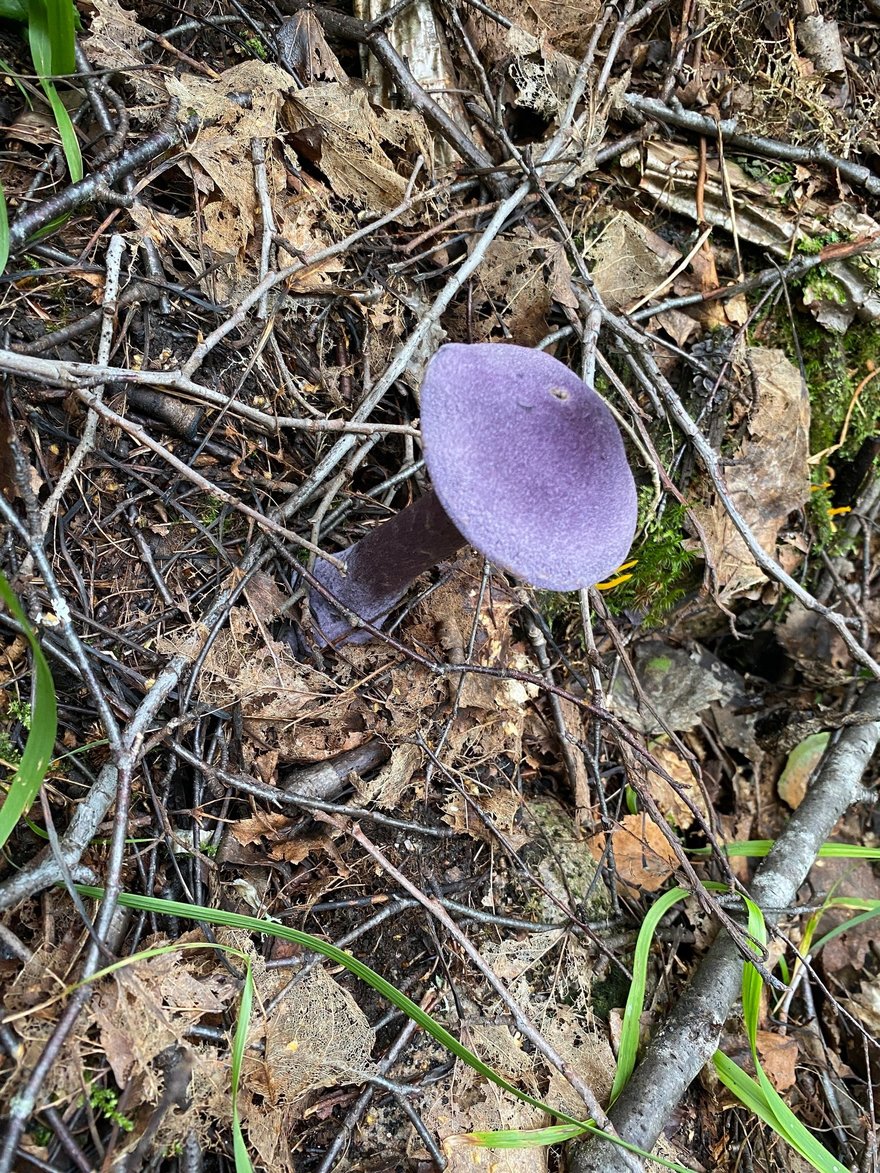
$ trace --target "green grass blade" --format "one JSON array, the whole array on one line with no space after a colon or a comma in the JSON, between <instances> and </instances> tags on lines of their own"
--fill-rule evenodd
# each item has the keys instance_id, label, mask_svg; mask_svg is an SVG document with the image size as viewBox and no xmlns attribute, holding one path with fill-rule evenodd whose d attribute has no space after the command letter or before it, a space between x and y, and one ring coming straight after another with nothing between
<instances>
[{"instance_id":1,"label":"green grass blade","mask_svg":"<svg viewBox=\"0 0 880 1173\"><path fill-rule=\"evenodd\" d=\"M18 90L24 103L29 110L33 110L33 103L30 91L24 86L7 60L0 58L0 70L6 76L5 80L13 83Z\"/></svg>"},{"instance_id":2,"label":"green grass blade","mask_svg":"<svg viewBox=\"0 0 880 1173\"><path fill-rule=\"evenodd\" d=\"M479 1147L495 1149L523 1149L563 1143L583 1134L583 1129L575 1130L574 1126L566 1125L559 1125L540 1129L526 1130L512 1130L478 1131L465 1134L455 1139ZM637 1155L648 1158L651 1162L678 1173L693 1173L683 1166L655 1154L647 1154L633 1145L618 1142L622 1148ZM604 1136L600 1129L596 1128L589 1130L598 1136Z\"/></svg>"},{"instance_id":3,"label":"green grass blade","mask_svg":"<svg viewBox=\"0 0 880 1173\"><path fill-rule=\"evenodd\" d=\"M5 271L9 257L9 231L8 210L3 186L0 183L0 275Z\"/></svg>"},{"instance_id":4,"label":"green grass blade","mask_svg":"<svg viewBox=\"0 0 880 1173\"><path fill-rule=\"evenodd\" d=\"M868 909L834 927L813 943L811 952L814 956L822 947L838 936L855 928L859 925L880 915L880 901L865 901L873 906ZM830 901L829 905L839 904L848 905L847 897L839 900Z\"/></svg>"},{"instance_id":5,"label":"green grass blade","mask_svg":"<svg viewBox=\"0 0 880 1173\"><path fill-rule=\"evenodd\" d=\"M124 907L226 927L236 928L248 932L266 934L290 941L319 954L344 967L410 1017L424 1030L479 1074L534 1107L583 1130L585 1124L522 1092L495 1072L419 1006L380 975L350 954L329 943L302 931L285 925L220 909L214 909L122 892L118 901ZM101 889L89 886L77 886L82 895L98 899L104 894Z\"/></svg>"},{"instance_id":6,"label":"green grass blade","mask_svg":"<svg viewBox=\"0 0 880 1173\"><path fill-rule=\"evenodd\" d=\"M745 1107L779 1135L816 1169L824 1173L846 1173L845 1167L836 1160L797 1119L772 1086L768 1095L763 1080L769 1081L760 1066L756 1069L764 1079L759 1082L753 1079L732 1060L721 1052L717 1052L713 1057L713 1063L720 1079Z\"/></svg>"},{"instance_id":7,"label":"green grass blade","mask_svg":"<svg viewBox=\"0 0 880 1173\"><path fill-rule=\"evenodd\" d=\"M76 71L75 52L75 40L74 7L71 0L44 0L47 20L47 25L51 49L51 72L56 75L72 74Z\"/></svg>"},{"instance_id":8,"label":"green grass blade","mask_svg":"<svg viewBox=\"0 0 880 1173\"><path fill-rule=\"evenodd\" d=\"M519 1149L546 1146L565 1142L583 1134L583 1130L571 1125L565 1124L536 1129L479 1131L464 1134L463 1139L477 1147L483 1147L497 1149Z\"/></svg>"},{"instance_id":9,"label":"green grass blade","mask_svg":"<svg viewBox=\"0 0 880 1173\"><path fill-rule=\"evenodd\" d=\"M819 848L818 857L824 859L864 859L876 861L880 860L880 848L869 847L858 844L827 842ZM724 845L724 851L729 857L748 858L765 858L774 845L775 840L750 840L748 841L733 841ZM698 856L711 856L712 848L701 847L691 850L691 854Z\"/></svg>"},{"instance_id":10,"label":"green grass blade","mask_svg":"<svg viewBox=\"0 0 880 1173\"><path fill-rule=\"evenodd\" d=\"M58 93L53 82L46 79L41 79L41 84L51 105L61 139L62 147L68 167L71 179L75 182L82 180L84 173L82 157L78 139L71 118Z\"/></svg>"},{"instance_id":11,"label":"green grass blade","mask_svg":"<svg viewBox=\"0 0 880 1173\"><path fill-rule=\"evenodd\" d=\"M745 1105L764 1120L793 1148L820 1173L847 1173L845 1167L822 1145L796 1116L775 1089L761 1066L757 1048L757 1036L763 980L754 965L748 962L744 965L742 987L743 1016L756 1073L756 1081L750 1081L746 1073L740 1073L739 1086L746 1089L749 1097ZM749 898L743 897L748 913L748 930L755 943L751 946L755 952L767 942L766 922L759 907ZM723 1065L728 1076L736 1065L727 1059Z\"/></svg>"},{"instance_id":12,"label":"green grass blade","mask_svg":"<svg viewBox=\"0 0 880 1173\"><path fill-rule=\"evenodd\" d=\"M254 984L251 964L248 962L239 1008L235 1034L232 1047L231 1062L232 1117L233 1147L236 1173L253 1173L252 1166L242 1132L238 1103L241 1074L254 998Z\"/></svg>"},{"instance_id":13,"label":"green grass blade","mask_svg":"<svg viewBox=\"0 0 880 1173\"><path fill-rule=\"evenodd\" d=\"M57 727L57 699L50 669L34 632L18 600L5 577L0 572L0 598L19 623L30 646L34 668L34 681L31 725L21 761L12 778L0 811L0 849L5 844L22 815L27 812L37 795L53 756Z\"/></svg>"},{"instance_id":14,"label":"green grass blade","mask_svg":"<svg viewBox=\"0 0 880 1173\"><path fill-rule=\"evenodd\" d=\"M71 35L69 51L56 43L56 36L49 22L48 0L29 0L28 40L35 69L53 112L59 132L71 179L76 183L83 178L83 164L77 136L69 115L51 78L53 73L74 72L74 49L71 14ZM70 65L67 69L56 69L56 58Z\"/></svg>"},{"instance_id":15,"label":"green grass blade","mask_svg":"<svg viewBox=\"0 0 880 1173\"><path fill-rule=\"evenodd\" d=\"M621 1030L617 1067L610 1096L610 1104L614 1103L630 1078L635 1067L638 1052L640 1019L644 1006L650 948L659 922L670 908L691 894L685 889L675 888L663 894L650 909L639 931L633 963L633 979L627 999Z\"/></svg>"},{"instance_id":16,"label":"green grass blade","mask_svg":"<svg viewBox=\"0 0 880 1173\"><path fill-rule=\"evenodd\" d=\"M717 1051L713 1057L713 1063L721 1081L743 1105L746 1109L759 1118L776 1131L776 1118L768 1108L759 1084L723 1052Z\"/></svg>"}]
</instances>

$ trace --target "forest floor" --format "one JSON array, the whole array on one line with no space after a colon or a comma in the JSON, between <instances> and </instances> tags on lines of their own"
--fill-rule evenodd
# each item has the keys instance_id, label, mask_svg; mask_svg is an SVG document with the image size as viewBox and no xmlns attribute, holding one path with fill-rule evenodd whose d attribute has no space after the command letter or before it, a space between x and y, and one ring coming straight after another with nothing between
<instances>
[{"instance_id":1,"label":"forest floor","mask_svg":"<svg viewBox=\"0 0 880 1173\"><path fill-rule=\"evenodd\" d=\"M871 760L880 732L878 554L880 505L880 8L874 0L776 7L719 1L406 0L390 9L283 3L80 3L76 71L41 85L39 4L9 3L2 13L2 179L9 259L2 282L0 654L0 778L5 778L0 869L0 1098L7 1121L0 1171L401 1170L605 1170L670 1167L564 1130L590 1119L678 1169L880 1171L873 1076L880 1070L880 857ZM628 560L610 580L578 595L531 589L467 549L420 577L375 639L326 647L307 601L317 550L334 555L426 492L418 400L427 362L448 341L542 348L594 385L617 414L638 486L639 526ZM44 0L50 23L66 13L65 0Z\"/></svg>"}]
</instances>

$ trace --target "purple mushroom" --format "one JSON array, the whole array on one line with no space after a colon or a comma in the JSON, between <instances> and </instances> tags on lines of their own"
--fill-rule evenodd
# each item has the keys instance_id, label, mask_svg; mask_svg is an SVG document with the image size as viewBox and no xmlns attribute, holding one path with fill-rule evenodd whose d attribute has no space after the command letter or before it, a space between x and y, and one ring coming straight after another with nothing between
<instances>
[{"instance_id":1,"label":"purple mushroom","mask_svg":"<svg viewBox=\"0 0 880 1173\"><path fill-rule=\"evenodd\" d=\"M421 394L421 423L426 463L435 488L338 555L348 570L344 576L328 562L319 563L315 577L352 613L379 626L418 576L468 543L516 577L540 588L563 591L588 587L608 576L624 561L634 536L637 513L636 489L618 426L602 398L560 362L542 351L506 344L442 345L428 366ZM358 630L313 589L309 603L321 635L327 643L365 642L371 635Z\"/></svg>"}]
</instances>

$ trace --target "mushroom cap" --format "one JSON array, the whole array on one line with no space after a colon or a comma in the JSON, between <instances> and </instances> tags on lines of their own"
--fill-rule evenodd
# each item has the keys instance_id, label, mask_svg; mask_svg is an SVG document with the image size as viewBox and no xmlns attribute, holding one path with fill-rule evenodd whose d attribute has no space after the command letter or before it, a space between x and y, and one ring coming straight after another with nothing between
<instances>
[{"instance_id":1,"label":"mushroom cap","mask_svg":"<svg viewBox=\"0 0 880 1173\"><path fill-rule=\"evenodd\" d=\"M559 361L541 351L503 343L442 345L428 366L421 392L421 423L427 464L437 496L451 519L470 543L491 560L533 586L560 591L588 587L608 577L626 559L638 521L636 489L617 424L602 398Z\"/></svg>"}]
</instances>

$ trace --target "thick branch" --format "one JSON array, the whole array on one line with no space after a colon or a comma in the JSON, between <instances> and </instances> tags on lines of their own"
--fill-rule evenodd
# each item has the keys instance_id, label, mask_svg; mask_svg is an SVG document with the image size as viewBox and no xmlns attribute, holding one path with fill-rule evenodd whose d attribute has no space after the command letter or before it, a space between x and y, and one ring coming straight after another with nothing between
<instances>
[{"instance_id":1,"label":"thick branch","mask_svg":"<svg viewBox=\"0 0 880 1173\"><path fill-rule=\"evenodd\" d=\"M742 974L742 956L728 936L722 934L714 943L680 1002L657 1032L619 1100L608 1114L619 1136L650 1151L664 1125L687 1088L716 1050L721 1030L739 991ZM847 808L869 796L860 780L880 739L880 683L869 684L856 710L868 719L865 724L848 728L828 754L815 781L755 876L750 893L771 920L772 910L791 906L823 843ZM606 1142L590 1141L575 1145L570 1163L571 1173L620 1173L627 1167L618 1151Z\"/></svg>"}]
</instances>

